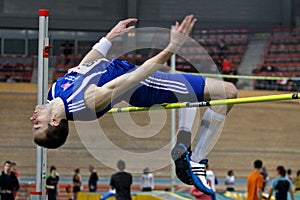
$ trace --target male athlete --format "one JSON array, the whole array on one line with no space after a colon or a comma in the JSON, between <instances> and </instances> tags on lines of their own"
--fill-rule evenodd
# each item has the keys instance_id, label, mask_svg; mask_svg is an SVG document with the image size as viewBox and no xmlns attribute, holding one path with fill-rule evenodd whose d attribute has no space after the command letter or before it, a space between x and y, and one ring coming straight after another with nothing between
<instances>
[{"instance_id":1,"label":"male athlete","mask_svg":"<svg viewBox=\"0 0 300 200\"><path fill-rule=\"evenodd\" d=\"M31 119L33 126L34 141L39 145L48 148L57 148L64 144L68 135L68 120L79 120L83 121L92 120L99 118L107 112L115 104L123 100L134 106L150 107L156 104L195 101L200 101L213 99L236 98L237 94L237 90L233 84L213 79L195 75L185 74L169 74L156 71L162 67L162 65L175 53L180 49L191 32L196 20L193 15L187 15L180 24L177 21L171 33L170 41L166 48L156 55L146 61L139 67L133 65L123 60L115 59L109 61L104 58L107 52L111 46L111 42L113 38L134 28L134 26L127 27L128 24L137 21L137 19L129 19L121 21L103 38L93 46L92 50L84 57L79 66L70 69L66 75L56 81L51 87L48 94L48 103L44 105L37 105ZM177 167L176 171L179 178L184 182L188 184L193 184L199 189L206 193L211 194L212 192L205 179L205 160L198 161L194 160L193 162L189 160L190 153L188 151L190 144L178 140L178 145L173 149L172 154ZM208 111L212 116L216 113L224 117L232 107L217 106ZM210 115L205 121L215 120ZM191 170L200 167L200 171L196 172ZM184 156L180 156L182 152Z\"/></svg>"}]
</instances>

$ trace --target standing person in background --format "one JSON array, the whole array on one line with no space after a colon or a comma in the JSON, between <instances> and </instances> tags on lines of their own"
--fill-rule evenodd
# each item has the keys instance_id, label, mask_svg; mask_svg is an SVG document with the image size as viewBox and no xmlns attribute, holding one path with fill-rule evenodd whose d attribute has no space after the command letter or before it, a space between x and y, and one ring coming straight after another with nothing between
<instances>
[{"instance_id":1,"label":"standing person in background","mask_svg":"<svg viewBox=\"0 0 300 200\"><path fill-rule=\"evenodd\" d=\"M64 59L65 57L65 63L63 64L67 65L69 64L71 60L70 56L72 55L73 51L74 45L67 40L66 39L65 43L62 44L61 47L63 51Z\"/></svg>"},{"instance_id":2,"label":"standing person in background","mask_svg":"<svg viewBox=\"0 0 300 200\"><path fill-rule=\"evenodd\" d=\"M292 200L296 199L294 197L293 184L291 180L287 178L286 177L286 171L284 167L282 166L278 166L277 169L278 177L272 180L271 185L271 189L270 189L268 198L269 200L272 196L274 190L275 192L275 199L278 200L287 200L288 198L288 191L290 194L290 196Z\"/></svg>"},{"instance_id":3,"label":"standing person in background","mask_svg":"<svg viewBox=\"0 0 300 200\"><path fill-rule=\"evenodd\" d=\"M19 181L14 172L11 171L11 163L10 161L6 161L4 164L2 173L0 177L0 187L1 191L0 196L1 196L1 200L13 200L15 199L14 195L19 189L20 188Z\"/></svg>"},{"instance_id":4,"label":"standing person in background","mask_svg":"<svg viewBox=\"0 0 300 200\"><path fill-rule=\"evenodd\" d=\"M68 184L65 189L67 194L67 200L73 200L72 193L72 186L69 184Z\"/></svg>"},{"instance_id":5,"label":"standing person in background","mask_svg":"<svg viewBox=\"0 0 300 200\"><path fill-rule=\"evenodd\" d=\"M286 174L286 179L287 177L290 181L291 179L291 182L294 182L294 180L292 176L292 169L287 169Z\"/></svg>"},{"instance_id":6,"label":"standing person in background","mask_svg":"<svg viewBox=\"0 0 300 200\"><path fill-rule=\"evenodd\" d=\"M265 192L265 189L268 184L269 178L269 176L266 168L265 165L262 169L261 175L262 174L264 178L263 186L262 191L263 192Z\"/></svg>"},{"instance_id":7,"label":"standing person in background","mask_svg":"<svg viewBox=\"0 0 300 200\"><path fill-rule=\"evenodd\" d=\"M14 162L12 162L11 165L11 171L14 172L15 175L18 179L19 181L19 174L17 170L17 164ZM14 193L14 198L18 197L17 196L17 192Z\"/></svg>"},{"instance_id":8,"label":"standing person in background","mask_svg":"<svg viewBox=\"0 0 300 200\"><path fill-rule=\"evenodd\" d=\"M141 191L152 191L154 188L154 177L152 173L150 173L150 169L147 167L143 170L143 174L141 176L141 183L140 187Z\"/></svg>"},{"instance_id":9,"label":"standing person in background","mask_svg":"<svg viewBox=\"0 0 300 200\"><path fill-rule=\"evenodd\" d=\"M235 179L233 170L229 170L225 179L226 190L229 191L235 191L234 187Z\"/></svg>"},{"instance_id":10,"label":"standing person in background","mask_svg":"<svg viewBox=\"0 0 300 200\"><path fill-rule=\"evenodd\" d=\"M56 168L55 166L51 166L50 169L50 177L49 175L46 179L46 186L48 193L48 200L56 200L58 195L58 190L59 176L57 174Z\"/></svg>"},{"instance_id":11,"label":"standing person in background","mask_svg":"<svg viewBox=\"0 0 300 200\"><path fill-rule=\"evenodd\" d=\"M73 181L73 199L76 200L77 200L78 191L79 192L80 192L82 184L82 179L80 173L80 169L78 168L74 170Z\"/></svg>"},{"instance_id":12,"label":"standing person in background","mask_svg":"<svg viewBox=\"0 0 300 200\"><path fill-rule=\"evenodd\" d=\"M297 174L295 181L294 180L295 186L295 191L296 193L300 193L300 169L299 171L298 169Z\"/></svg>"},{"instance_id":13,"label":"standing person in background","mask_svg":"<svg viewBox=\"0 0 300 200\"><path fill-rule=\"evenodd\" d=\"M119 160L117 164L117 167L119 171L111 176L110 183L111 188L116 190L116 200L131 200L131 189L130 189L132 182L132 176L130 173L126 172L125 171L126 165L124 161L123 160Z\"/></svg>"},{"instance_id":14,"label":"standing person in background","mask_svg":"<svg viewBox=\"0 0 300 200\"><path fill-rule=\"evenodd\" d=\"M97 182L99 178L98 177L97 171L96 170L94 166L90 165L89 167L90 175L88 183L89 188L89 192L96 192L97 190Z\"/></svg>"},{"instance_id":15,"label":"standing person in background","mask_svg":"<svg viewBox=\"0 0 300 200\"><path fill-rule=\"evenodd\" d=\"M247 192L248 192L247 196L247 200L262 200L262 191L264 179L262 175L261 174L263 163L261 160L255 160L254 163L254 169L249 175L247 179Z\"/></svg>"},{"instance_id":16,"label":"standing person in background","mask_svg":"<svg viewBox=\"0 0 300 200\"><path fill-rule=\"evenodd\" d=\"M16 177L19 178L19 174L17 170L17 164L14 162L12 162L11 165L11 171L15 173Z\"/></svg>"},{"instance_id":17,"label":"standing person in background","mask_svg":"<svg viewBox=\"0 0 300 200\"><path fill-rule=\"evenodd\" d=\"M219 59L223 59L226 55L227 56L229 48L228 50L228 46L225 40L224 39L220 39L220 40L217 45L217 54Z\"/></svg>"},{"instance_id":18,"label":"standing person in background","mask_svg":"<svg viewBox=\"0 0 300 200\"><path fill-rule=\"evenodd\" d=\"M189 192L190 192L190 195L195 197L195 200L212 200L212 196L210 195L208 195L204 193L199 190L193 185L192 185ZM209 180L208 183L210 186Z\"/></svg>"},{"instance_id":19,"label":"standing person in background","mask_svg":"<svg viewBox=\"0 0 300 200\"><path fill-rule=\"evenodd\" d=\"M215 195L216 189L215 185L219 184L218 183L217 177L216 176L214 172L209 166L210 165L206 164L206 178L210 184L210 186L214 193L212 195L211 193L212 200L216 200L216 196Z\"/></svg>"}]
</instances>

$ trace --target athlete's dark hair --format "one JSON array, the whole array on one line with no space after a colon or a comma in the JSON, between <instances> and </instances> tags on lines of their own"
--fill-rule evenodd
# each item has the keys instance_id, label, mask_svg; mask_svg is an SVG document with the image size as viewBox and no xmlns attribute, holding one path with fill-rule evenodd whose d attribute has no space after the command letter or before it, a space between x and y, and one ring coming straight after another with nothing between
<instances>
[{"instance_id":1,"label":"athlete's dark hair","mask_svg":"<svg viewBox=\"0 0 300 200\"><path fill-rule=\"evenodd\" d=\"M63 145L65 142L67 138L69 131L68 121L64 119L62 119L59 124L58 126L53 126L49 124L48 129L46 135L46 137L42 138L34 138L34 141L37 145L42 146L46 148L53 149L57 148Z\"/></svg>"}]
</instances>

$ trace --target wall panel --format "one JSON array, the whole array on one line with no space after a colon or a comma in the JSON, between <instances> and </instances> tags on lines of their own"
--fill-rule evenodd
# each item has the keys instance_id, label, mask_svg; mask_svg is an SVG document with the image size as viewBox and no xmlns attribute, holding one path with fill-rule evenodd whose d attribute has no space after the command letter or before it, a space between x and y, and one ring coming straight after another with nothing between
<instances>
[{"instance_id":1,"label":"wall panel","mask_svg":"<svg viewBox=\"0 0 300 200\"><path fill-rule=\"evenodd\" d=\"M241 26L254 28L258 30L266 29L270 27L282 24L288 24L296 19L289 19L299 17L299 0L208 0L150 0L86 0L82 1L76 0L55 0L47 1L25 0L0 0L0 28L37 28L38 22L38 10L41 8L49 9L50 13L50 28L54 29L77 30L105 30L110 29L115 22L125 18L129 15L137 15L140 27L151 26L157 26L167 28L176 20L180 20L185 14L193 13L199 20L198 26L210 28L242 27ZM293 16L290 12L296 13Z\"/></svg>"}]
</instances>

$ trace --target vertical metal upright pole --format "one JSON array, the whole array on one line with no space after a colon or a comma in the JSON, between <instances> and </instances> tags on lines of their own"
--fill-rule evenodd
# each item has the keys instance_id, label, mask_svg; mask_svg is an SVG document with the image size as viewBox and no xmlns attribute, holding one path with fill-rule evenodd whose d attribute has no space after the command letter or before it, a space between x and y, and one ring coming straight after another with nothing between
<instances>
[{"instance_id":1,"label":"vertical metal upright pole","mask_svg":"<svg viewBox=\"0 0 300 200\"><path fill-rule=\"evenodd\" d=\"M171 109L171 143L172 149L175 145L176 127L176 111L175 109ZM175 192L176 179L175 172L175 167L174 162L171 162L171 192ZM176 57L176 56L174 53L171 58L171 73L175 73Z\"/></svg>"},{"instance_id":2,"label":"vertical metal upright pole","mask_svg":"<svg viewBox=\"0 0 300 200\"><path fill-rule=\"evenodd\" d=\"M42 8L39 12L39 32L38 55L38 93L37 104L39 105L47 103L48 79L48 57L44 57L44 50L46 45L47 47L49 43L48 34L48 23L49 11ZM31 200L47 200L46 188L47 158L47 149L43 147L37 146L36 153L37 153L36 158L36 186L35 191L31 193Z\"/></svg>"}]
</instances>

